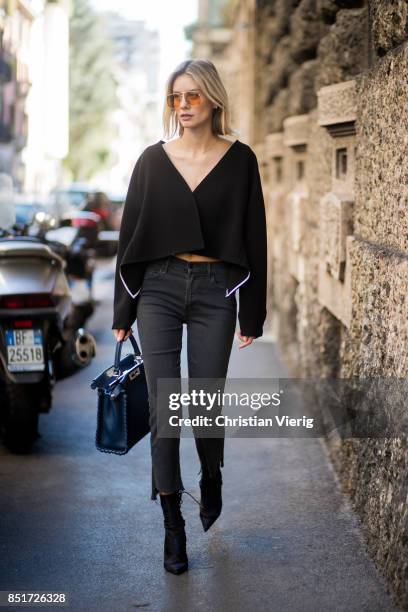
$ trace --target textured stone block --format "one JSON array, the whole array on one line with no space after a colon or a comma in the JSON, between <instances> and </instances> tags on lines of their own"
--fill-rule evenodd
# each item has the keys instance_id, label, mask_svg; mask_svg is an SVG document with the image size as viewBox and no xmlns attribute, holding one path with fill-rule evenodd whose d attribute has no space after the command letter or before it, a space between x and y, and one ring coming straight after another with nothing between
<instances>
[{"instance_id":1,"label":"textured stone block","mask_svg":"<svg viewBox=\"0 0 408 612\"><path fill-rule=\"evenodd\" d=\"M408 343L408 258L386 248L355 238L349 255L353 272L352 281L353 319L351 329L352 341L349 348L353 353L350 361L353 365L352 371L344 371L345 376L358 375L362 377L387 376L404 377L408 376L408 353L406 349Z\"/></svg>"},{"instance_id":2,"label":"textured stone block","mask_svg":"<svg viewBox=\"0 0 408 612\"><path fill-rule=\"evenodd\" d=\"M320 41L317 54L320 62L316 77L316 88L318 89L323 86L351 79L357 74L368 68L367 18L367 8L361 9L343 9L338 12L336 21L330 28L327 35Z\"/></svg>"},{"instance_id":3,"label":"textured stone block","mask_svg":"<svg viewBox=\"0 0 408 612\"><path fill-rule=\"evenodd\" d=\"M356 118L356 93L355 89L356 85L355 80L350 80L321 88L317 93L318 101L318 123L322 126L328 126L343 123L354 122Z\"/></svg>"},{"instance_id":4,"label":"textured stone block","mask_svg":"<svg viewBox=\"0 0 408 612\"><path fill-rule=\"evenodd\" d=\"M266 67L265 71L266 87L268 94L267 103L273 100L282 88L286 87L290 76L296 69L297 65L292 58L290 52L291 36L284 36L280 40L275 49L272 63Z\"/></svg>"},{"instance_id":5,"label":"textured stone block","mask_svg":"<svg viewBox=\"0 0 408 612\"><path fill-rule=\"evenodd\" d=\"M364 0L317 0L316 5L316 9L318 14L323 21L328 24L331 24L335 22L337 12L341 9L346 8L361 8L364 4Z\"/></svg>"},{"instance_id":6,"label":"textured stone block","mask_svg":"<svg viewBox=\"0 0 408 612\"><path fill-rule=\"evenodd\" d=\"M316 108L313 112L309 113L310 128L307 151L308 161L306 168L306 178L310 193L310 207L307 213L310 226L318 228L320 211L319 208L320 199L332 188L332 179L331 170L332 162L333 140L327 130L318 125L318 111ZM311 256L318 258L318 251ZM318 249L318 239L316 245Z\"/></svg>"},{"instance_id":7,"label":"textured stone block","mask_svg":"<svg viewBox=\"0 0 408 612\"><path fill-rule=\"evenodd\" d=\"M298 63L315 58L317 53L317 48L320 40L327 30L327 26L322 23L316 10L316 4L315 0L302 0L290 18L290 47L292 58Z\"/></svg>"},{"instance_id":8,"label":"textured stone block","mask_svg":"<svg viewBox=\"0 0 408 612\"><path fill-rule=\"evenodd\" d=\"M305 263L303 253L307 230L305 220L305 213L308 207L308 192L305 180L305 169L307 161L306 147L309 136L309 115L301 115L288 118L284 120L283 143L288 149L286 155L288 163L288 172L286 178L286 184L290 191L287 197L286 212L288 231L286 235L289 244L288 255L288 262L290 273L301 283L305 283Z\"/></svg>"},{"instance_id":9,"label":"textured stone block","mask_svg":"<svg viewBox=\"0 0 408 612\"><path fill-rule=\"evenodd\" d=\"M323 262L326 268L327 273L337 280L343 281L346 262L346 240L347 236L352 234L353 228L353 201L339 195L330 192L321 199L320 206L320 222L319 226L320 244L320 258Z\"/></svg>"},{"instance_id":10,"label":"textured stone block","mask_svg":"<svg viewBox=\"0 0 408 612\"><path fill-rule=\"evenodd\" d=\"M283 120L290 115L289 108L289 90L286 88L280 90L268 108L267 124L267 128L269 132L276 132L281 130L283 126Z\"/></svg>"},{"instance_id":11,"label":"textured stone block","mask_svg":"<svg viewBox=\"0 0 408 612\"><path fill-rule=\"evenodd\" d=\"M336 247L336 240L334 240L334 244L330 245L325 244L323 233L324 223L321 229L320 237L323 249L328 247L328 257L334 259L334 265L341 257L346 265L343 272L344 276L343 282L339 282L327 267L326 259L322 256L319 260L319 274L318 295L320 303L324 306L339 320L347 327L351 325L352 309L352 292L351 288L352 278L352 263L349 258L349 253L353 238L352 236L339 236L337 247L340 254L344 245L346 252L343 256L330 251L330 247L334 251ZM345 233L340 224L336 228Z\"/></svg>"},{"instance_id":12,"label":"textured stone block","mask_svg":"<svg viewBox=\"0 0 408 612\"><path fill-rule=\"evenodd\" d=\"M303 144L307 144L309 138L310 124L308 113L303 115L289 117L284 120L284 144L291 147Z\"/></svg>"},{"instance_id":13,"label":"textured stone block","mask_svg":"<svg viewBox=\"0 0 408 612\"><path fill-rule=\"evenodd\" d=\"M369 241L387 246L408 255L408 162L408 43L399 47L377 62L373 70L356 79L357 92L356 175L356 232Z\"/></svg>"},{"instance_id":14,"label":"textured stone block","mask_svg":"<svg viewBox=\"0 0 408 612\"><path fill-rule=\"evenodd\" d=\"M284 153L283 132L278 132L276 133L271 133L267 135L265 140L266 142L266 152L269 158L276 157L282 157Z\"/></svg>"},{"instance_id":15,"label":"textured stone block","mask_svg":"<svg viewBox=\"0 0 408 612\"><path fill-rule=\"evenodd\" d=\"M382 56L388 51L402 43L408 39L408 4L407 0L394 0L391 2L388 0L371 0L370 5L374 46L378 55Z\"/></svg>"},{"instance_id":16,"label":"textured stone block","mask_svg":"<svg viewBox=\"0 0 408 612\"><path fill-rule=\"evenodd\" d=\"M355 81L352 80L324 87L318 91L318 123L326 128L332 137L331 168L331 175L332 179L331 192L341 196L334 196L344 199L346 194L351 197L346 199L354 200L355 164L355 132L356 104Z\"/></svg>"},{"instance_id":17,"label":"textured stone block","mask_svg":"<svg viewBox=\"0 0 408 612\"><path fill-rule=\"evenodd\" d=\"M317 105L317 98L314 84L318 61L316 60L310 60L305 62L290 76L289 83L289 91L290 103L289 110L291 115L297 115L306 113L312 109Z\"/></svg>"},{"instance_id":18,"label":"textured stone block","mask_svg":"<svg viewBox=\"0 0 408 612\"><path fill-rule=\"evenodd\" d=\"M269 6L268 17L265 27L268 33L270 43L269 58L269 62L273 61L273 56L276 45L281 38L289 34L290 28L290 17L296 7L300 2L300 0L276 0L274 3L268 2Z\"/></svg>"}]
</instances>

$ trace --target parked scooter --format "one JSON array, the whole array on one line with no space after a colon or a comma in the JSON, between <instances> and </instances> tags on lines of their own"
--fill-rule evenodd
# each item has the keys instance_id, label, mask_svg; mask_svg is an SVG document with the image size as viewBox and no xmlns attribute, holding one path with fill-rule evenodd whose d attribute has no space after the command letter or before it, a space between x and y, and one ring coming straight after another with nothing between
<instances>
[{"instance_id":1,"label":"parked scooter","mask_svg":"<svg viewBox=\"0 0 408 612\"><path fill-rule=\"evenodd\" d=\"M0 424L4 445L14 452L28 452L38 435L39 414L49 412L52 405L52 390L56 380L72 373L78 368L88 365L95 354L95 342L92 336L81 327L77 328L72 325L72 299L66 272L66 263L62 257L38 238L22 235L9 227L0 231Z\"/></svg>"}]
</instances>

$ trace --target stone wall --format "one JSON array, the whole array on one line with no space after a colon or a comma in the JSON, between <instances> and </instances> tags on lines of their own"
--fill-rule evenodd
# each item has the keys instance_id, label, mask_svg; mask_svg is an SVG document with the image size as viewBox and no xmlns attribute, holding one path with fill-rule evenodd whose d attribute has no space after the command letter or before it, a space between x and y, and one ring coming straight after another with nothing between
<instances>
[{"instance_id":1,"label":"stone wall","mask_svg":"<svg viewBox=\"0 0 408 612\"><path fill-rule=\"evenodd\" d=\"M228 59L228 88L232 93L233 115L238 121L241 138L255 148L260 165L267 210L269 255L268 325L272 328L294 376L325 378L408 377L408 368L408 3L404 0L232 0L228 17L232 40L223 53ZM343 440L329 435L326 443L342 483L361 518L369 550L389 582L399 604L408 606L408 551L407 438ZM393 410L392 401L384 410Z\"/></svg>"},{"instance_id":2,"label":"stone wall","mask_svg":"<svg viewBox=\"0 0 408 612\"><path fill-rule=\"evenodd\" d=\"M263 87L258 91L263 108L254 133L265 169L268 215L272 267L270 301L277 338L295 375L315 377L406 377L408 373L408 161L408 14L406 2L350 2L329 0L282 2L259 2L254 29L259 32L257 55L263 59ZM326 441L341 480L362 520L369 549L390 584L400 605L408 605L407 461L408 449L407 438L342 440L333 436ZM283 143L279 152L275 145L279 140Z\"/></svg>"}]
</instances>

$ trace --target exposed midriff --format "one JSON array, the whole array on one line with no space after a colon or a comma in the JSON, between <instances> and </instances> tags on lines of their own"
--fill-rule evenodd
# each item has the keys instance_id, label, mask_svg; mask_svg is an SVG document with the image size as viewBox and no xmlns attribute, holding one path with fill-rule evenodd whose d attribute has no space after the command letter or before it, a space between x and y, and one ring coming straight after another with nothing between
<instances>
[{"instance_id":1,"label":"exposed midriff","mask_svg":"<svg viewBox=\"0 0 408 612\"><path fill-rule=\"evenodd\" d=\"M221 261L220 259L212 258L207 256L199 255L191 253L176 253L175 256L186 261L191 262L214 262Z\"/></svg>"}]
</instances>

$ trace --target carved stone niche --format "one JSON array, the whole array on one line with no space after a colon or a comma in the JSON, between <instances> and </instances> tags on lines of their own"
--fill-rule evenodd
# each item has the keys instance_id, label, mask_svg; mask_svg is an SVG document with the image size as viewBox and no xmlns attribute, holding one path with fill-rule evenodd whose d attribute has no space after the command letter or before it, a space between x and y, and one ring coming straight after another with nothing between
<instances>
[{"instance_id":1,"label":"carved stone niche","mask_svg":"<svg viewBox=\"0 0 408 612\"><path fill-rule=\"evenodd\" d=\"M286 229L289 240L289 270L299 283L304 281L305 262L303 255L304 247L307 234L306 215L309 199L309 194L306 179L307 147L309 136L310 122L309 115L305 114L286 118L283 123L284 130L283 135L283 142L287 152L287 181L289 192L286 198Z\"/></svg>"},{"instance_id":2,"label":"carved stone niche","mask_svg":"<svg viewBox=\"0 0 408 612\"><path fill-rule=\"evenodd\" d=\"M272 189L276 189L282 186L284 179L284 155L283 132L269 133L265 139L266 154L268 161L270 182Z\"/></svg>"},{"instance_id":3,"label":"carved stone niche","mask_svg":"<svg viewBox=\"0 0 408 612\"><path fill-rule=\"evenodd\" d=\"M320 199L320 223L319 227L320 243L320 258L324 261L326 272L338 281L343 282L345 277L346 251L346 240L347 236L352 234L353 228L353 220L352 216L353 206L353 202L342 197L332 192L330 192Z\"/></svg>"},{"instance_id":4,"label":"carved stone niche","mask_svg":"<svg viewBox=\"0 0 408 612\"><path fill-rule=\"evenodd\" d=\"M355 172L355 81L348 81L321 88L318 92L318 124L326 129L332 137L331 164L331 190L321 198L319 209L319 301L348 327L351 319L351 279L350 261L347 255L353 239L354 184Z\"/></svg>"}]
</instances>

